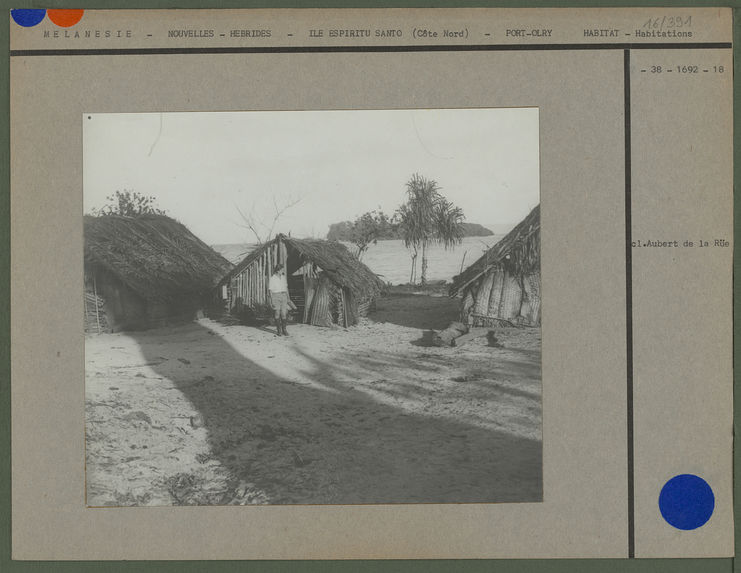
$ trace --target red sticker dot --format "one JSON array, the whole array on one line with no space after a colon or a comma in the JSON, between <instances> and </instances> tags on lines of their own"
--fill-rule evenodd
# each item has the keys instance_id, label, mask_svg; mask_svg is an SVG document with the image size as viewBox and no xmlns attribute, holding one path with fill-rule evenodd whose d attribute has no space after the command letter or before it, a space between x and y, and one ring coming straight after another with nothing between
<instances>
[{"instance_id":1,"label":"red sticker dot","mask_svg":"<svg viewBox=\"0 0 741 573\"><path fill-rule=\"evenodd\" d=\"M47 15L52 22L58 26L63 27L70 27L78 23L83 16L84 10L80 9L47 9Z\"/></svg>"}]
</instances>

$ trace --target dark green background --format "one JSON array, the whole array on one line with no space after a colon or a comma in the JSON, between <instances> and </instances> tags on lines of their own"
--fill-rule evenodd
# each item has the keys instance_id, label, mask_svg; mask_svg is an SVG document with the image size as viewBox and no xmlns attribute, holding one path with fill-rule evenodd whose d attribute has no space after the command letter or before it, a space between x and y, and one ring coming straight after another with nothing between
<instances>
[{"instance_id":1,"label":"dark green background","mask_svg":"<svg viewBox=\"0 0 741 573\"><path fill-rule=\"evenodd\" d=\"M5 16L0 27L0 51L5 63L0 69L0 108L7 111L0 116L0 127L3 135L0 147L0 318L0 572L117 572L122 571L217 572L237 571L274 573L291 572L310 573L355 571L359 573L392 572L414 573L460 571L464 573L496 572L515 573L649 572L684 573L694 572L725 573L741 570L734 559L703 559L681 560L662 559L610 560L492 560L440 561L233 561L199 562L190 561L114 562L15 562L10 560L11 525L10 512L10 318L9 187L9 20L7 16L9 8L83 8L87 9L202 8L255 8L278 7L286 8L357 7L544 7L717 6L734 6L734 197L737 182L741 180L741 164L738 160L738 151L741 147L741 123L739 119L741 64L741 26L739 22L741 1L656 1L652 2L583 0L520 1L420 0L406 2L383 0L268 0L258 1L222 0L218 2L202 0L130 0L24 1L0 0ZM734 363L739 363L738 327L741 310L734 304ZM739 235L740 207L734 202L735 238ZM736 517L741 513L738 484L734 488ZM734 393L735 427L739 421L739 397ZM741 254L734 250L734 276L741 261ZM740 457L734 452L734 475L738 474ZM741 289L740 284L734 280L734 303ZM740 534L736 531L736 546L738 552ZM734 372L734 390L739 376Z\"/></svg>"}]
</instances>

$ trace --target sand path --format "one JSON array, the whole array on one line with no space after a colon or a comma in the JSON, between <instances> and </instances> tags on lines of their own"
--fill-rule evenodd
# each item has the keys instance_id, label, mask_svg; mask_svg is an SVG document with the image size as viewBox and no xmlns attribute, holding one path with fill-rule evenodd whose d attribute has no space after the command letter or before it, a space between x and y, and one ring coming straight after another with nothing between
<instances>
[{"instance_id":1,"label":"sand path","mask_svg":"<svg viewBox=\"0 0 741 573\"><path fill-rule=\"evenodd\" d=\"M371 319L348 329L292 325L289 339L275 337L271 330L236 325L227 326L205 319L187 325L144 332L92 336L86 339L87 475L88 505L246 504L251 503L364 503L538 501L541 497L540 337L537 329L504 329L497 332L504 348L488 347L484 338L461 348L433 348L422 346L425 328L441 328L453 308L448 298L404 297L383 301Z\"/></svg>"}]
</instances>

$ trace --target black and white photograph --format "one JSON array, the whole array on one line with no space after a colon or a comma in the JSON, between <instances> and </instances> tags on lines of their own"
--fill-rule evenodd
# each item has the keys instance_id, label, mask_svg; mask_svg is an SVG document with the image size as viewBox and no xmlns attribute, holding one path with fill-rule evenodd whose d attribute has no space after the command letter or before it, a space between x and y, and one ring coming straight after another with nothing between
<instances>
[{"instance_id":1,"label":"black and white photograph","mask_svg":"<svg viewBox=\"0 0 741 573\"><path fill-rule=\"evenodd\" d=\"M89 507L204 505L414 504L543 502L540 242L539 110L526 108L127 113L83 115L86 502Z\"/></svg>"}]
</instances>

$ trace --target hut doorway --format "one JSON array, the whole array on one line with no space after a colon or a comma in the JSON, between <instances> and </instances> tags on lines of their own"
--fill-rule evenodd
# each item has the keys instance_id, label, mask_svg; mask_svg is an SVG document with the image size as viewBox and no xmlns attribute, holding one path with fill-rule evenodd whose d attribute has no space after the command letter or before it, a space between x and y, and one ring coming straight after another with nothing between
<instances>
[{"instance_id":1,"label":"hut doorway","mask_svg":"<svg viewBox=\"0 0 741 573\"><path fill-rule=\"evenodd\" d=\"M326 316L329 316L328 293L329 286L328 281L316 264L310 261L306 261L301 254L289 246L286 255L286 268L289 297L292 303L296 306L296 310L292 313L295 321L300 323L313 324L319 326L330 326L331 322L326 321Z\"/></svg>"},{"instance_id":2,"label":"hut doorway","mask_svg":"<svg viewBox=\"0 0 741 573\"><path fill-rule=\"evenodd\" d=\"M345 327L349 325L351 319L349 311L349 290L334 283L325 272L312 261L308 260L299 252L288 245L286 252L286 261L287 279L290 299L296 307L294 314L294 321L313 325L329 327L335 324Z\"/></svg>"},{"instance_id":3,"label":"hut doorway","mask_svg":"<svg viewBox=\"0 0 741 573\"><path fill-rule=\"evenodd\" d=\"M316 289L317 275L316 265L310 262L305 262L301 254L285 242L280 240L279 249L284 256L284 262L286 270L289 298L296 308L292 314L295 322L307 323L310 316L310 310Z\"/></svg>"}]
</instances>

